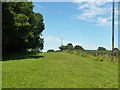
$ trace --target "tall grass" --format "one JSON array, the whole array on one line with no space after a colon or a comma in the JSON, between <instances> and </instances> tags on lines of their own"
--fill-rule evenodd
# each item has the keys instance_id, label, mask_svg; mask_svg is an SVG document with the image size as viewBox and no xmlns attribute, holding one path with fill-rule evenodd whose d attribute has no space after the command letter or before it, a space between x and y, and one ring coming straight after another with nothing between
<instances>
[{"instance_id":1,"label":"tall grass","mask_svg":"<svg viewBox=\"0 0 120 90\"><path fill-rule=\"evenodd\" d=\"M112 59L112 51L102 50L66 50L63 52L67 52L73 54L79 55L83 57L88 57L92 58L96 61L110 61L111 63ZM117 63L118 63L118 58L119 54L117 50L115 50L114 53L114 62Z\"/></svg>"}]
</instances>

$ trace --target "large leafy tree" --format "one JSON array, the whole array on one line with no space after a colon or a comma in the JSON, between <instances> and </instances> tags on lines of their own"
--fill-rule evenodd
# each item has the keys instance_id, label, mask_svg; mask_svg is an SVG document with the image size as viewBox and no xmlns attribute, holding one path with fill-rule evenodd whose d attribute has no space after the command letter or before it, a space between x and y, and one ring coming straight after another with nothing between
<instances>
[{"instance_id":1,"label":"large leafy tree","mask_svg":"<svg viewBox=\"0 0 120 90\"><path fill-rule=\"evenodd\" d=\"M40 38L40 37L42 34L41 33L44 29L43 16L41 14L37 13L35 13L35 20L33 30L34 31L30 32L30 36L32 33L33 36L28 39L29 43L29 48L32 48L43 49L43 45L44 41L43 43L43 38Z\"/></svg>"},{"instance_id":2,"label":"large leafy tree","mask_svg":"<svg viewBox=\"0 0 120 90\"><path fill-rule=\"evenodd\" d=\"M15 41L16 38L16 34L15 36L16 32L15 30L14 27L15 29L14 23L15 25L14 16L11 11L11 8L10 8L12 5L12 3L6 3L8 2L2 4L2 43L3 51L7 51L13 48L9 46L13 46L13 42L14 44L16 40Z\"/></svg>"},{"instance_id":3,"label":"large leafy tree","mask_svg":"<svg viewBox=\"0 0 120 90\"><path fill-rule=\"evenodd\" d=\"M9 52L7 51L13 52L11 51L25 50L26 48L30 48L34 49L38 48L43 49L43 44L44 42L42 38L39 37L43 34L41 34L44 29L43 18L41 14L37 13L37 14L33 12L33 7L32 2L6 2L2 3L2 12L3 10L2 14L3 18L2 16L3 21L2 19L3 35L3 52Z\"/></svg>"}]
</instances>

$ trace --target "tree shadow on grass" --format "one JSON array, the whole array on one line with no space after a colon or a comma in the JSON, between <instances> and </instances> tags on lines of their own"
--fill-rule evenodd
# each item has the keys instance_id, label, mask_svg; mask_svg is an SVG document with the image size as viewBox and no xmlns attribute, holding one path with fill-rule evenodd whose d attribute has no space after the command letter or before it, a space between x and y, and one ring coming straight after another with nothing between
<instances>
[{"instance_id":1,"label":"tree shadow on grass","mask_svg":"<svg viewBox=\"0 0 120 90\"><path fill-rule=\"evenodd\" d=\"M45 57L37 54L40 54L38 53L17 53L8 55L2 57L2 60L0 60L1 61L7 61L12 60L16 60L29 59L37 59Z\"/></svg>"},{"instance_id":2,"label":"tree shadow on grass","mask_svg":"<svg viewBox=\"0 0 120 90\"><path fill-rule=\"evenodd\" d=\"M31 58L37 59L45 56L28 56Z\"/></svg>"}]
</instances>

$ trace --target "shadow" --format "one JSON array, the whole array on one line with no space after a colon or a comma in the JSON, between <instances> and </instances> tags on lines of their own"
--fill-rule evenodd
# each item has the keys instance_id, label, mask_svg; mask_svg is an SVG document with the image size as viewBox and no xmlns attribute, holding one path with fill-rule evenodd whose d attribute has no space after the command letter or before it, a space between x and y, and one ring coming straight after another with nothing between
<instances>
[{"instance_id":1,"label":"shadow","mask_svg":"<svg viewBox=\"0 0 120 90\"><path fill-rule=\"evenodd\" d=\"M28 56L31 58L37 59L45 56Z\"/></svg>"},{"instance_id":2,"label":"shadow","mask_svg":"<svg viewBox=\"0 0 120 90\"><path fill-rule=\"evenodd\" d=\"M8 55L2 57L2 60L0 60L1 61L16 60L29 59L37 59L45 57L37 54L40 54L38 53L24 53L20 54L22 53L17 54L19 53L15 54L17 53Z\"/></svg>"}]
</instances>

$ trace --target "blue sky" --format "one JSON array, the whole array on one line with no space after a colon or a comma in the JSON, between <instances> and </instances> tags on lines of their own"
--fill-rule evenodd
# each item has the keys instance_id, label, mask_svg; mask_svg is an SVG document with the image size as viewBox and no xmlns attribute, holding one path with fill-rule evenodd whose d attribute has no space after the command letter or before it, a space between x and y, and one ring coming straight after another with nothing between
<instances>
[{"instance_id":1,"label":"blue sky","mask_svg":"<svg viewBox=\"0 0 120 90\"><path fill-rule=\"evenodd\" d=\"M34 7L34 12L39 13L41 13L43 16L45 25L45 29L43 33L44 40L45 42L43 51L47 51L48 49L52 49L56 50L60 49L58 48L61 44L61 37L62 39L64 45L66 45L68 43L73 43L73 45L79 45L83 46L83 48L91 50L96 49L100 46L102 46L108 49L111 49L112 43L111 34L112 36L112 22L111 24L112 18L112 3L102 2L35 2L32 4L36 7ZM117 16L118 12L117 8L117 4L116 2L115 13L115 47L118 47L118 20Z\"/></svg>"}]
</instances>

